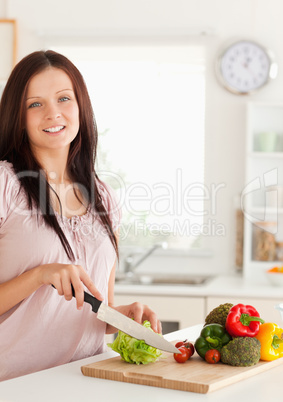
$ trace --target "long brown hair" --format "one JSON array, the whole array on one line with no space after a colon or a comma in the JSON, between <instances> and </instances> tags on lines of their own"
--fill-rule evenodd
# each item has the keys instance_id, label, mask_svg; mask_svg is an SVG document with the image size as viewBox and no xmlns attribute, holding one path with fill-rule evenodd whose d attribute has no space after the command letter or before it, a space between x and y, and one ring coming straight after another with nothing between
<instances>
[{"instance_id":1,"label":"long brown hair","mask_svg":"<svg viewBox=\"0 0 283 402\"><path fill-rule=\"evenodd\" d=\"M106 229L118 257L118 247L116 238L114 234L109 214L104 207L97 183L99 179L95 171L95 164L98 134L93 110L85 82L80 72L68 58L56 52L49 50L47 51L36 51L23 58L14 68L5 86L0 103L0 160L6 160L12 163L15 172L18 176L22 187L26 195L30 209L35 208L41 210L45 223L57 233L69 258L74 261L74 254L68 241L58 222L50 201L50 187L41 166L32 153L25 128L25 103L27 88L32 77L49 67L61 69L67 74L72 82L79 109L79 119L80 127L77 135L70 146L67 164L68 171L73 181L80 184L87 192L86 196L94 210L99 214L102 224ZM48 195L43 201L38 188L43 185ZM37 172L36 178L32 175L19 175L22 171Z\"/></svg>"}]
</instances>

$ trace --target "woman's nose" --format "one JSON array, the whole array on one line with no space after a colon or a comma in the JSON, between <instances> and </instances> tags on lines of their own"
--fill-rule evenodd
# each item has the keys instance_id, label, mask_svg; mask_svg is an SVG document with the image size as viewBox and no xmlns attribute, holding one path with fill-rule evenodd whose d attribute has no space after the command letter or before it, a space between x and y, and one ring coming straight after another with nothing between
<instances>
[{"instance_id":1,"label":"woman's nose","mask_svg":"<svg viewBox=\"0 0 283 402\"><path fill-rule=\"evenodd\" d=\"M46 113L46 118L50 120L55 119L56 119L61 116L61 113L59 107L56 105L51 104L47 106Z\"/></svg>"}]
</instances>

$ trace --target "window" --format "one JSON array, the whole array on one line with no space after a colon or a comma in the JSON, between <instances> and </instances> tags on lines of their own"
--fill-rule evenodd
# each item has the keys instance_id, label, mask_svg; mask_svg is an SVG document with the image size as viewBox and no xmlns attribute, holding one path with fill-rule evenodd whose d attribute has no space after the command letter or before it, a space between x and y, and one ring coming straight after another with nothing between
<instances>
[{"instance_id":1,"label":"window","mask_svg":"<svg viewBox=\"0 0 283 402\"><path fill-rule=\"evenodd\" d=\"M204 47L200 45L168 44L147 44L128 45L106 45L79 47L51 47L69 57L81 71L87 84L95 113L99 134L99 143L97 165L99 176L115 188L122 207L123 215L120 236L120 245L131 245L148 246L161 241L167 241L171 247L185 249L202 246L200 241L204 215L205 188L204 183L204 129L205 107L205 60Z\"/></svg>"}]
</instances>

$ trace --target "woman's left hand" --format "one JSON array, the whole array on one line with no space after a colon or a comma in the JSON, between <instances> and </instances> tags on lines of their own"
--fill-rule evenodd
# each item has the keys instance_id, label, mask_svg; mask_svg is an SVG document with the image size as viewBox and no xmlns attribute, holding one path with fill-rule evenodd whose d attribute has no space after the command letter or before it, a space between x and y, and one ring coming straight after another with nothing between
<instances>
[{"instance_id":1,"label":"woman's left hand","mask_svg":"<svg viewBox=\"0 0 283 402\"><path fill-rule=\"evenodd\" d=\"M162 328L161 323L158 319L156 314L149 307L138 302L131 303L133 304L114 307L112 305L111 307L130 318L132 318L137 322L141 324L146 320L150 321L153 331L162 334ZM115 328L108 326L107 331L108 334L113 333L118 331Z\"/></svg>"}]
</instances>

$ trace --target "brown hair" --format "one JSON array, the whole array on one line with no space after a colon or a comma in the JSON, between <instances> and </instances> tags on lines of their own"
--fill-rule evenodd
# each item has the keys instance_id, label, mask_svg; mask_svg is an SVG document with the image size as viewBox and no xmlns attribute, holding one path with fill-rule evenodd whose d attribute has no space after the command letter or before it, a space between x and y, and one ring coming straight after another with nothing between
<instances>
[{"instance_id":1,"label":"brown hair","mask_svg":"<svg viewBox=\"0 0 283 402\"><path fill-rule=\"evenodd\" d=\"M98 213L102 223L108 234L118 257L118 247L109 215L103 204L97 183L99 179L94 168L96 156L98 133L91 103L84 79L79 71L69 59L55 51L36 51L23 58L14 68L7 82L2 95L0 106L0 160L6 160L12 163L14 169L17 174L24 171L38 172L37 178L19 174L19 179L27 197L30 209L35 207L42 212L44 220L58 235L69 258L74 261L74 254L55 216L49 196L42 202L39 192L39 186L43 184L46 189L46 194L50 194L50 187L39 163L32 153L25 128L25 100L28 85L32 77L49 67L61 69L67 74L72 82L79 109L79 119L80 127L77 135L70 145L67 166L68 171L74 181L82 186L87 192L87 197L93 208Z\"/></svg>"}]
</instances>

